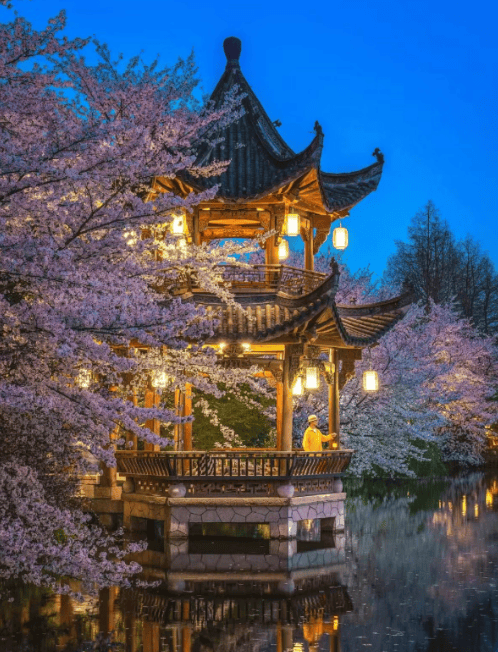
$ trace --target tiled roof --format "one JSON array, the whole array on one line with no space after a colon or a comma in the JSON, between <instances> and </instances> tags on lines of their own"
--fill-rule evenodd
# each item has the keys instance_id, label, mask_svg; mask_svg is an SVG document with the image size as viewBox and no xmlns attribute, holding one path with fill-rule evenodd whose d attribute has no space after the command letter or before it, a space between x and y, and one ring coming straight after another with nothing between
<instances>
[{"instance_id":1,"label":"tiled roof","mask_svg":"<svg viewBox=\"0 0 498 652\"><path fill-rule=\"evenodd\" d=\"M363 347L373 344L403 316L412 300L411 291L387 301L365 305L346 306L336 305L334 297L337 290L338 276L334 271L315 292L294 302L287 297L284 301L278 296L266 302L260 298L252 303L246 302L243 308L238 306L214 305L212 301L206 308L208 316L215 320L215 333L211 341L244 341L256 343L269 343L288 339L289 335L298 338L306 332L314 331L316 337L315 344L330 346Z\"/></svg>"},{"instance_id":2,"label":"tiled roof","mask_svg":"<svg viewBox=\"0 0 498 652\"><path fill-rule=\"evenodd\" d=\"M211 97L211 101L218 107L222 104L227 93L236 85L245 97L243 101L244 116L224 129L219 142L211 146L206 145L198 151L197 164L206 164L216 160L231 160L230 166L221 176L204 179L185 176L184 180L197 189L219 184L218 198L234 202L243 202L258 199L270 195L286 184L299 180L312 170L316 171L314 187L307 189L328 213L344 213L377 188L382 172L382 156L377 154L378 162L359 171L342 174L329 174L319 170L324 137L320 125L315 124L316 135L308 147L296 154L281 137L276 126L270 119L240 69L239 60L241 45L238 39L231 37L225 40L224 47L227 58L227 66Z\"/></svg>"}]
</instances>

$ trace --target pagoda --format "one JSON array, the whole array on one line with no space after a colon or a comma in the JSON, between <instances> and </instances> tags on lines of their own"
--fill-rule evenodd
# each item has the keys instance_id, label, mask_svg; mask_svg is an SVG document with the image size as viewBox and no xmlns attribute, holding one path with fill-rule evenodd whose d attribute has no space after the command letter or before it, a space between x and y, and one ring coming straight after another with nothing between
<instances>
[{"instance_id":1,"label":"pagoda","mask_svg":"<svg viewBox=\"0 0 498 652\"><path fill-rule=\"evenodd\" d=\"M203 289L202 280L186 274L176 279L173 293L206 308L206 315L216 325L214 335L204 343L217 349L220 365L244 367L256 366L276 384L277 408L277 440L275 449L194 451L191 421L175 426L175 452L162 452L148 444L145 451L117 451L118 472L126 476L122 494L125 526L133 528L134 519L163 520L169 537L187 536L189 524L209 521L270 523L272 537L294 537L299 521L319 517L325 529L342 529L344 516L341 476L354 452L340 447L339 391L351 375L363 349L375 344L404 314L412 299L409 292L386 301L365 305L338 305L335 300L340 275L337 263L332 259L329 273L314 271L314 258L328 238L333 223L347 217L354 206L378 187L383 167L383 154L376 148L374 164L350 173L324 173L320 166L325 134L316 121L314 138L306 148L297 154L286 144L243 75L240 67L241 41L232 36L224 41L227 66L210 98L214 108L220 107L235 86L242 95L243 116L224 128L212 144L203 144L196 153L198 165L229 160L228 168L217 177L195 178L187 173L174 179L158 176L153 180L149 200L165 191L185 197L215 184L220 186L216 196L183 216L183 237L194 245L231 238L264 239L265 263L249 266L223 265L220 271L222 281L235 296L236 306L225 304L214 294ZM329 407L328 432L336 434L330 449L317 454L293 449L293 395L319 386L320 381L328 383ZM282 264L288 249L287 237L300 236L304 243L304 269ZM191 415L192 397L190 389L174 392L178 416ZM347 231L341 227L334 232L335 245L344 249Z\"/></svg>"}]
</instances>

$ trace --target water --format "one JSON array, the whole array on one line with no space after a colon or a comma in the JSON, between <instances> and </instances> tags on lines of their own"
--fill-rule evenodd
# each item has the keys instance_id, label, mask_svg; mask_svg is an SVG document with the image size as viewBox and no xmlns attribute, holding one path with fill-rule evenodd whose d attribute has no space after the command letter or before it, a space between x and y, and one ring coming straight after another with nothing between
<instances>
[{"instance_id":1,"label":"water","mask_svg":"<svg viewBox=\"0 0 498 652\"><path fill-rule=\"evenodd\" d=\"M265 540L196 540L147 551L140 556L146 578L160 581L158 588L135 590L106 589L80 603L66 596L52 596L33 587L17 587L15 600L0 605L0 651L18 652L87 651L164 652L359 652L496 652L498 648L498 477L475 474L448 481L389 483L379 481L350 485L347 506L347 526L344 534L318 536L314 527L297 542L277 542Z\"/></svg>"}]
</instances>

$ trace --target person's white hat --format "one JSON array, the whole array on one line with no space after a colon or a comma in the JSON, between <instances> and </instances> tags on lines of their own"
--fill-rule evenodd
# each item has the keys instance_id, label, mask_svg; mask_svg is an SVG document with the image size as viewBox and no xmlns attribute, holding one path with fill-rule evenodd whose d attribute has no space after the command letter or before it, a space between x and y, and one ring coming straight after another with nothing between
<instances>
[{"instance_id":1,"label":"person's white hat","mask_svg":"<svg viewBox=\"0 0 498 652\"><path fill-rule=\"evenodd\" d=\"M318 421L318 417L315 415L310 415L308 418L308 422L310 423L314 421Z\"/></svg>"}]
</instances>

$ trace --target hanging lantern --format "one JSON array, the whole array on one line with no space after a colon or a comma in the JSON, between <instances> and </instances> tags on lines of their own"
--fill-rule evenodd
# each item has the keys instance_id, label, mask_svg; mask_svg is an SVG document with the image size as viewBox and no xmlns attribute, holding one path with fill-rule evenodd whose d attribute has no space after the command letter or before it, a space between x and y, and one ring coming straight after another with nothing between
<instances>
[{"instance_id":1,"label":"hanging lantern","mask_svg":"<svg viewBox=\"0 0 498 652\"><path fill-rule=\"evenodd\" d=\"M305 388L309 390L318 389L319 387L319 371L318 367L314 366L307 366L305 373Z\"/></svg>"},{"instance_id":2,"label":"hanging lantern","mask_svg":"<svg viewBox=\"0 0 498 652\"><path fill-rule=\"evenodd\" d=\"M169 383L169 378L165 372L156 371L152 376L151 383L154 388L161 389L165 389Z\"/></svg>"},{"instance_id":3,"label":"hanging lantern","mask_svg":"<svg viewBox=\"0 0 498 652\"><path fill-rule=\"evenodd\" d=\"M132 246L136 244L138 240L138 235L136 231L127 229L123 233L123 235L127 245L131 247Z\"/></svg>"},{"instance_id":4,"label":"hanging lantern","mask_svg":"<svg viewBox=\"0 0 498 652\"><path fill-rule=\"evenodd\" d=\"M300 233L300 215L296 213L288 213L286 217L286 236L298 236Z\"/></svg>"},{"instance_id":5,"label":"hanging lantern","mask_svg":"<svg viewBox=\"0 0 498 652\"><path fill-rule=\"evenodd\" d=\"M181 212L180 214L174 214L171 224L171 233L174 235L183 235L185 232L185 223L184 216Z\"/></svg>"},{"instance_id":6,"label":"hanging lantern","mask_svg":"<svg viewBox=\"0 0 498 652\"><path fill-rule=\"evenodd\" d=\"M279 261L283 261L287 259L289 255L289 247L288 243L285 239L281 239L279 244L278 247L278 257Z\"/></svg>"},{"instance_id":7,"label":"hanging lantern","mask_svg":"<svg viewBox=\"0 0 498 652\"><path fill-rule=\"evenodd\" d=\"M92 374L90 370L81 369L78 374L76 381L79 386L83 389L88 389L90 386L92 378Z\"/></svg>"},{"instance_id":8,"label":"hanging lantern","mask_svg":"<svg viewBox=\"0 0 498 652\"><path fill-rule=\"evenodd\" d=\"M379 383L378 374L375 370L366 370L363 374L363 388L365 391L372 392L378 391L379 387Z\"/></svg>"},{"instance_id":9,"label":"hanging lantern","mask_svg":"<svg viewBox=\"0 0 498 652\"><path fill-rule=\"evenodd\" d=\"M297 377L294 382L292 388L292 395L297 396L301 396L303 393L303 387L302 376L297 376Z\"/></svg>"},{"instance_id":10,"label":"hanging lantern","mask_svg":"<svg viewBox=\"0 0 498 652\"><path fill-rule=\"evenodd\" d=\"M346 228L340 226L335 228L333 232L333 247L339 250L343 250L347 248L348 244L348 232Z\"/></svg>"}]
</instances>

